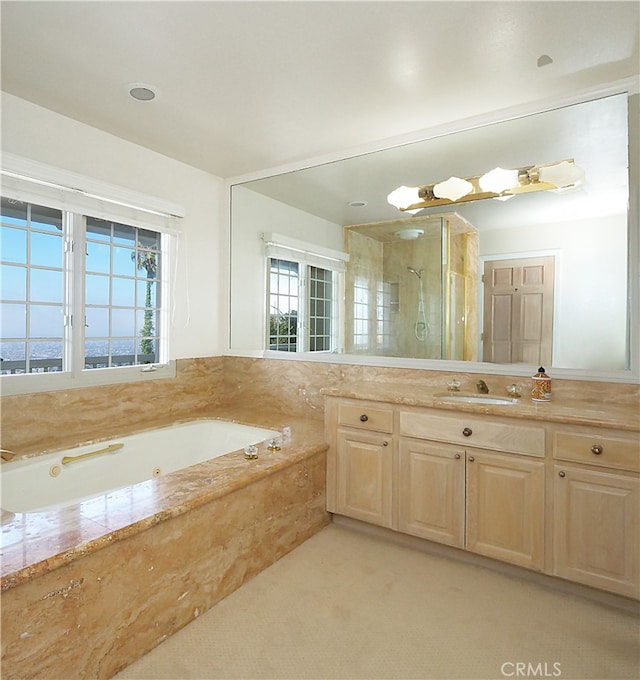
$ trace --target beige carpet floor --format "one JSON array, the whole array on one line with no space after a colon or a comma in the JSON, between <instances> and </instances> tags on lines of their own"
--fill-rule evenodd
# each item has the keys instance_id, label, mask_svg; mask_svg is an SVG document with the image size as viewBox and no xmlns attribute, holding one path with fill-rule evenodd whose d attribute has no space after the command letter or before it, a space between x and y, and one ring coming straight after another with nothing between
<instances>
[{"instance_id":1,"label":"beige carpet floor","mask_svg":"<svg viewBox=\"0 0 640 680\"><path fill-rule=\"evenodd\" d=\"M471 565L417 551L333 523L115 677L119 680L296 679L300 680L451 679L537 678L637 680L640 676L639 649L640 623L634 615Z\"/></svg>"}]
</instances>

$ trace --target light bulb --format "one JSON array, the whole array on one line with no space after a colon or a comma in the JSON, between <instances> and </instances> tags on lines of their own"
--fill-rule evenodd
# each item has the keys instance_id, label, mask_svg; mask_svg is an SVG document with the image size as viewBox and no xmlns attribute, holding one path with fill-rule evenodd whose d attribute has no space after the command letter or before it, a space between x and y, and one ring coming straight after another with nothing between
<instances>
[{"instance_id":1,"label":"light bulb","mask_svg":"<svg viewBox=\"0 0 640 680\"><path fill-rule=\"evenodd\" d=\"M456 177L451 177L447 180L434 185L433 190L434 195L439 198L446 198L452 201L456 201L472 192L473 190L473 185L466 180Z\"/></svg>"},{"instance_id":2,"label":"light bulb","mask_svg":"<svg viewBox=\"0 0 640 680\"><path fill-rule=\"evenodd\" d=\"M500 194L504 191L518 186L518 170L508 170L497 167L480 177L479 184L483 191Z\"/></svg>"},{"instance_id":3,"label":"light bulb","mask_svg":"<svg viewBox=\"0 0 640 680\"><path fill-rule=\"evenodd\" d=\"M419 194L419 187L412 187L402 186L389 193L386 200L392 205L401 210L406 208L421 201Z\"/></svg>"},{"instance_id":4,"label":"light bulb","mask_svg":"<svg viewBox=\"0 0 640 680\"><path fill-rule=\"evenodd\" d=\"M559 188L581 184L584 182L585 174L584 170L575 165L573 162L563 161L560 163L549 166L544 166L539 169L539 175L540 181L551 184Z\"/></svg>"}]
</instances>

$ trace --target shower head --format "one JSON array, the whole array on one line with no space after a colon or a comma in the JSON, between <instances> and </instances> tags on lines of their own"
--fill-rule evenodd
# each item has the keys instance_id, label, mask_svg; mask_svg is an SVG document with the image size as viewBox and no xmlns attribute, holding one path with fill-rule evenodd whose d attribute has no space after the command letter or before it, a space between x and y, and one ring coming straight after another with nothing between
<instances>
[{"instance_id":1,"label":"shower head","mask_svg":"<svg viewBox=\"0 0 640 680\"><path fill-rule=\"evenodd\" d=\"M422 274L423 270L419 270L419 271L411 267L407 267L408 270L414 274L420 279L422 278Z\"/></svg>"}]
</instances>

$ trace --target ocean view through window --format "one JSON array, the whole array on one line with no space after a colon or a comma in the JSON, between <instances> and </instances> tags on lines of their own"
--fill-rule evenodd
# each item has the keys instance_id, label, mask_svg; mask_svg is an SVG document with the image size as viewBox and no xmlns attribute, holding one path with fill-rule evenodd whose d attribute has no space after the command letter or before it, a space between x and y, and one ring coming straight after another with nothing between
<instances>
[{"instance_id":1,"label":"ocean view through window","mask_svg":"<svg viewBox=\"0 0 640 680\"><path fill-rule=\"evenodd\" d=\"M66 333L65 324L65 280L67 272L62 211L2 197L1 204L0 320L2 325L2 342L0 346L2 372L31 372L49 370L62 371Z\"/></svg>"},{"instance_id":2,"label":"ocean view through window","mask_svg":"<svg viewBox=\"0 0 640 680\"><path fill-rule=\"evenodd\" d=\"M5 375L44 373L60 373L166 362L166 325L163 321L166 304L163 267L167 235L144 227L126 224L3 196L1 200L0 267L0 374Z\"/></svg>"},{"instance_id":3,"label":"ocean view through window","mask_svg":"<svg viewBox=\"0 0 640 680\"><path fill-rule=\"evenodd\" d=\"M162 263L160 233L88 217L86 229L85 268L85 341L84 360L86 368L153 363L157 360L160 324L160 288L159 279Z\"/></svg>"}]
</instances>

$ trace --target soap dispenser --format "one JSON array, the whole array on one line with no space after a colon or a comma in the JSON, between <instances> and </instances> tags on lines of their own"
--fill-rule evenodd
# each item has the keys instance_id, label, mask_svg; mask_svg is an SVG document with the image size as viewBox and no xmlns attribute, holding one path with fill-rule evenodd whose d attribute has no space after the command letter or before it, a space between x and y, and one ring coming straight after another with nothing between
<instances>
[{"instance_id":1,"label":"soap dispenser","mask_svg":"<svg viewBox=\"0 0 640 680\"><path fill-rule=\"evenodd\" d=\"M538 402L547 402L551 400L551 378L545 373L545 368L541 366L536 374L532 378L533 383L532 388L532 400Z\"/></svg>"}]
</instances>

